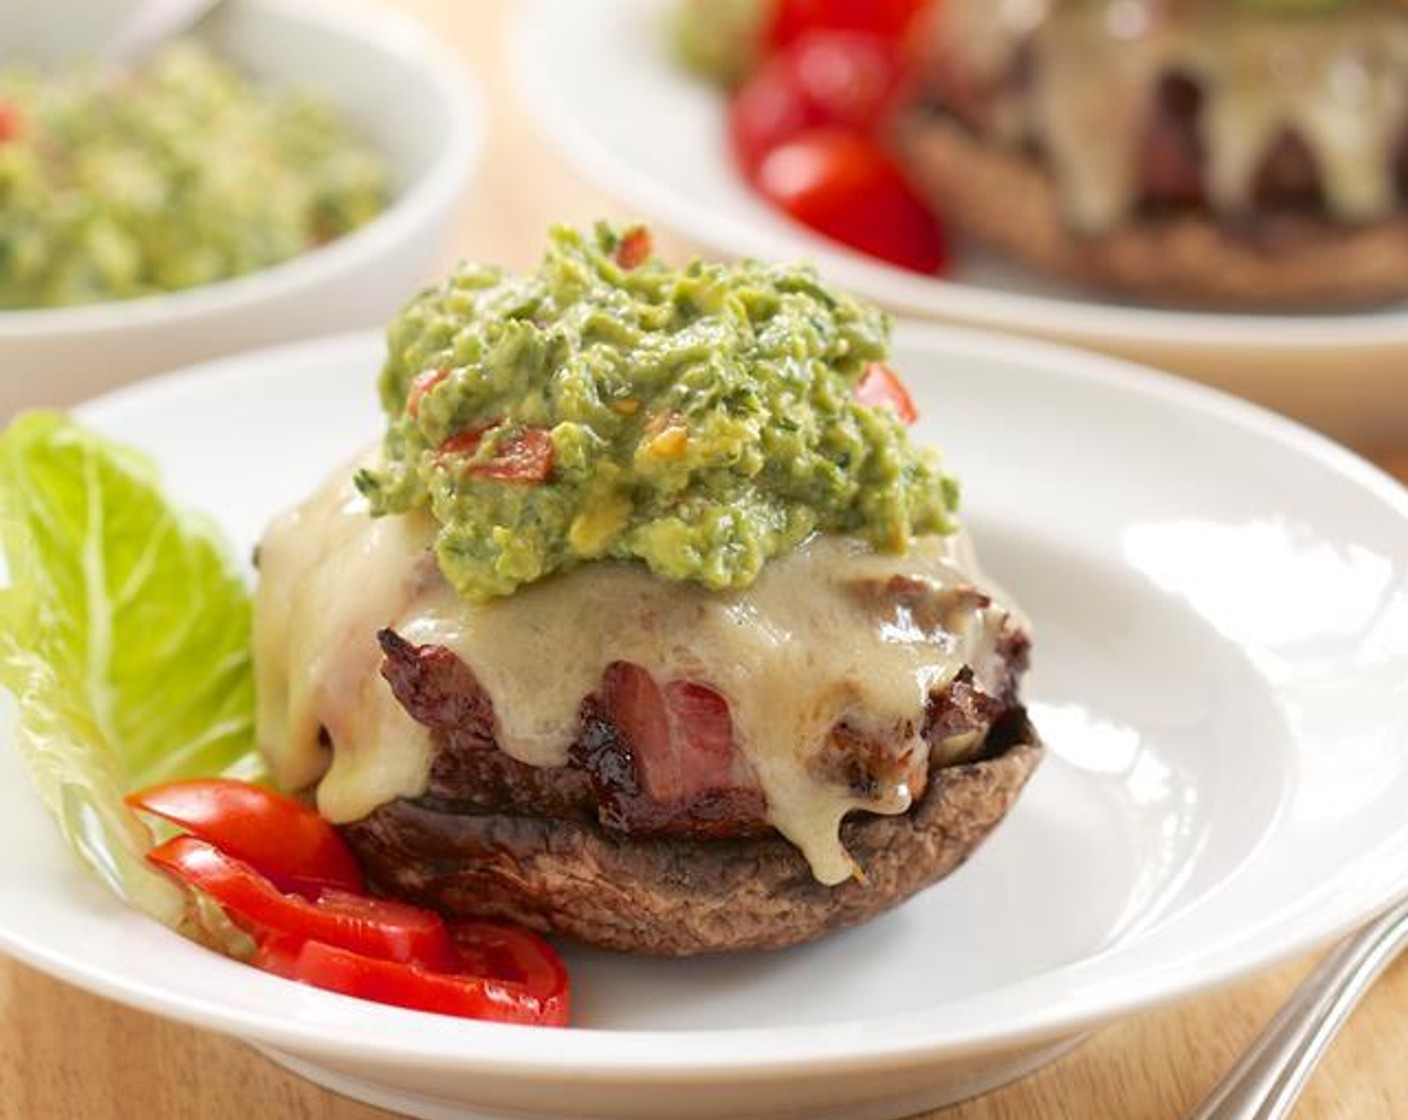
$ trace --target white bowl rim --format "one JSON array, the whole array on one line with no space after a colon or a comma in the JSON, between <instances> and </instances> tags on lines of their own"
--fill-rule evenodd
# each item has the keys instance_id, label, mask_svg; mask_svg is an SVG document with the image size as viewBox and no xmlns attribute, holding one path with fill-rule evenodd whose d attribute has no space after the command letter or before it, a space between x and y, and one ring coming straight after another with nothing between
<instances>
[{"instance_id":1,"label":"white bowl rim","mask_svg":"<svg viewBox=\"0 0 1408 1120\"><path fill-rule=\"evenodd\" d=\"M407 61L432 83L437 100L453 121L443 144L424 174L393 198L389 206L361 228L290 259L240 276L166 293L80 305L0 311L0 342L58 336L75 337L128 328L172 325L237 310L324 284L338 275L385 254L388 248L404 241L423 215L452 205L482 149L488 129L483 97L460 57L410 16L367 0L239 0L243 3L319 28L367 40Z\"/></svg>"},{"instance_id":2,"label":"white bowl rim","mask_svg":"<svg viewBox=\"0 0 1408 1120\"><path fill-rule=\"evenodd\" d=\"M931 1010L812 1026L674 1031L591 1029L555 1032L546 1047L540 1029L444 1019L373 1004L360 1004L350 1017L345 998L312 990L302 993L320 1012L318 1025L232 1008L217 996L193 996L103 971L51 952L41 943L0 930L0 948L33 966L135 1007L191 1024L254 1039L304 1055L320 1053L425 1069L449 1066L506 1075L583 1079L604 1083L695 1077L757 1078L893 1066L1016 1049L1068 1036L1116 1018L1227 984L1309 951L1367 919L1402 890L1401 870L1408 867L1407 823L1328 877L1295 905L1207 952L1139 965L1117 983L1103 977L1093 988L1062 990L1048 1003L1028 1008L1020 1023L987 1021L976 1029L963 1012L977 1009L985 993L945 1005L946 1024L934 1024ZM1136 364L1053 344L940 325L907 324L897 334L896 342L1040 364L1052 374L1140 395L1281 443L1374 495L1408 522L1408 488L1341 446L1286 418L1220 392ZM364 354L376 334L359 332L235 355L151 379L89 402L94 407L126 406L166 391L169 380L240 378L243 367L265 360L295 361L302 352ZM1019 983L1023 989L1138 948L1140 940ZM267 984L274 1003L284 983L211 955L210 969L239 968L241 985ZM172 936L172 952L205 952Z\"/></svg>"}]
</instances>

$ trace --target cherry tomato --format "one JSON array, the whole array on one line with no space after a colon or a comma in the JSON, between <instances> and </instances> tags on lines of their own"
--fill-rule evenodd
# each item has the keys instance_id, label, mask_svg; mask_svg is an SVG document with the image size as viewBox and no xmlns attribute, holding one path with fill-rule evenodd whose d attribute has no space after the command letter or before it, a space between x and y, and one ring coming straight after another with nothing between
<instances>
[{"instance_id":1,"label":"cherry tomato","mask_svg":"<svg viewBox=\"0 0 1408 1120\"><path fill-rule=\"evenodd\" d=\"M870 407L887 407L892 409L904 424L913 424L917 418L917 412L910 396L896 373L886 364L879 362L870 362L856 386L855 395L860 403Z\"/></svg>"},{"instance_id":2,"label":"cherry tomato","mask_svg":"<svg viewBox=\"0 0 1408 1120\"><path fill-rule=\"evenodd\" d=\"M903 36L916 18L927 6L930 0L775 0L776 8L768 30L767 43L773 50L785 46L807 32L819 29L862 31L897 40Z\"/></svg>"},{"instance_id":3,"label":"cherry tomato","mask_svg":"<svg viewBox=\"0 0 1408 1120\"><path fill-rule=\"evenodd\" d=\"M241 781L213 778L182 781L161 785L126 795L127 805L176 824L285 888L312 895L326 887L355 893L365 890L361 871L338 831L310 806L272 790Z\"/></svg>"},{"instance_id":4,"label":"cherry tomato","mask_svg":"<svg viewBox=\"0 0 1408 1120\"><path fill-rule=\"evenodd\" d=\"M488 976L429 970L418 965L370 958L340 947L318 942L275 937L263 941L253 961L257 968L319 988L380 1003L440 1014L521 1024L561 1026L567 1023L568 1009L565 986L555 999L543 999L518 982Z\"/></svg>"},{"instance_id":5,"label":"cherry tomato","mask_svg":"<svg viewBox=\"0 0 1408 1120\"><path fill-rule=\"evenodd\" d=\"M276 935L319 941L371 957L403 962L412 961L434 968L451 967L457 959L445 924L438 914L404 904L337 890L324 890L315 901L278 890L271 882L247 864L224 853L206 841L190 836L179 836L148 852L148 860L180 881L206 893L224 909L234 921L258 939Z\"/></svg>"},{"instance_id":6,"label":"cherry tomato","mask_svg":"<svg viewBox=\"0 0 1408 1120\"><path fill-rule=\"evenodd\" d=\"M945 266L947 255L943 230L930 210L909 185L892 158L871 139L838 129L807 130L776 148L764 158L757 171L757 186L763 195L801 223L852 248L916 272L933 273Z\"/></svg>"},{"instance_id":7,"label":"cherry tomato","mask_svg":"<svg viewBox=\"0 0 1408 1120\"><path fill-rule=\"evenodd\" d=\"M875 132L898 101L903 73L896 45L870 33L822 30L805 33L759 67L735 92L729 103L728 118L731 143L745 173L752 175L764 157L779 144L812 127L835 126L864 133Z\"/></svg>"}]
</instances>

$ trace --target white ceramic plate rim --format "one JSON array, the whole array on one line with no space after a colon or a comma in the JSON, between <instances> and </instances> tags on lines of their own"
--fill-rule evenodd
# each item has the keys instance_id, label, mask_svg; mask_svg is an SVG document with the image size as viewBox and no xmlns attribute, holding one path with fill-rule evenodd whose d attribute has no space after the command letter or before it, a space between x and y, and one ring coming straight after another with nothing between
<instances>
[{"instance_id":1,"label":"white ceramic plate rim","mask_svg":"<svg viewBox=\"0 0 1408 1120\"><path fill-rule=\"evenodd\" d=\"M614 150L593 131L590 105L560 86L557 69L536 62L553 32L556 14L565 7L615 11L627 0L527 0L516 14L511 49L512 71L525 104L538 127L579 173L630 205L703 244L737 256L782 259L810 258L833 280L901 312L931 318L950 318L982 326L1020 329L1053 336L1148 345L1176 345L1184 349L1263 350L1299 346L1321 349L1401 346L1408 338L1408 312L1376 311L1308 316L1201 312L1147 308L1011 292L914 275L843 248L796 226L781 232L752 224L745 216L715 209L656 180L628 154ZM597 71L616 81L633 81L635 69L619 60L601 59ZM640 94L657 100L661 91L652 87Z\"/></svg>"},{"instance_id":2,"label":"white ceramic plate rim","mask_svg":"<svg viewBox=\"0 0 1408 1120\"><path fill-rule=\"evenodd\" d=\"M806 1027L700 1031L582 1030L555 1032L440 1019L310 991L302 994L317 1011L316 1024L276 1013L283 982L213 956L201 960L216 993L227 983L268 994L269 1012L257 1014L229 1006L216 995L177 992L50 952L46 946L0 925L0 947L28 963L104 995L155 1013L303 1052L323 1052L426 1068L443 1065L526 1074L534 1072L606 1082L682 1076L764 1077L785 1072L894 1064L1021 1046L1073 1033L1117 1016L1225 983L1305 951L1362 921L1400 890L1402 869L1408 867L1407 822L1282 912L1263 915L1253 927L1175 957L1144 952L1138 940L1026 980L927 1010ZM1289 421L1207 389L1125 363L1041 343L998 338L959 328L903 327L899 340L962 359L963 355L1020 361L1069 382L1090 382L1153 400L1164 407L1240 427L1249 434L1273 440L1376 497L1408 523L1408 492L1387 476L1333 443ZM258 364L332 357L364 360L376 336L359 333L230 358L128 388L83 407L80 416L141 408L181 387L239 379ZM171 953L205 953L171 935Z\"/></svg>"},{"instance_id":3,"label":"white ceramic plate rim","mask_svg":"<svg viewBox=\"0 0 1408 1120\"><path fill-rule=\"evenodd\" d=\"M406 186L383 212L360 229L281 263L235 278L169 293L70 307L0 311L0 340L59 335L78 336L120 328L178 323L272 299L317 285L403 242L424 213L445 208L457 194L485 142L486 116L481 96L458 56L411 18L366 0L241 0L320 28L376 43L428 77L452 124L434 161L420 178Z\"/></svg>"}]
</instances>

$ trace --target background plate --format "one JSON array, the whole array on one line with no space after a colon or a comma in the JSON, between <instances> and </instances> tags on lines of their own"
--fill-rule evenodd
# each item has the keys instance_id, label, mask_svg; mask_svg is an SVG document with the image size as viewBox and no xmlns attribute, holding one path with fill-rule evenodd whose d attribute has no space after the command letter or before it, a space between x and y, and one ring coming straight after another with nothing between
<instances>
[{"instance_id":1,"label":"background plate","mask_svg":"<svg viewBox=\"0 0 1408 1120\"><path fill-rule=\"evenodd\" d=\"M673 227L701 245L733 254L782 259L813 258L829 278L900 313L1009 329L1075 343L1198 377L1313 423L1340 439L1366 446L1408 433L1408 305L1350 314L1256 315L1171 311L1121 304L1072 286L1046 280L980 252L962 252L951 281L919 276L846 250L787 220L747 188L727 157L722 95L680 69L669 54L664 27L675 0L534 0L521 10L514 46L516 76L528 106L547 136L581 173L650 217Z\"/></svg>"}]
</instances>

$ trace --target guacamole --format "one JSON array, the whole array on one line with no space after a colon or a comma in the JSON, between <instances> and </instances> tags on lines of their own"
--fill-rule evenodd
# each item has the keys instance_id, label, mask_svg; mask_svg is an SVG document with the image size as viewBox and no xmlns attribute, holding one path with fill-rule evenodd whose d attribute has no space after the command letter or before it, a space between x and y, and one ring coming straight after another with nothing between
<instances>
[{"instance_id":1,"label":"guacamole","mask_svg":"<svg viewBox=\"0 0 1408 1120\"><path fill-rule=\"evenodd\" d=\"M167 45L139 70L121 75L89 68L49 74L13 69L0 72L0 308L46 307L134 297L223 280L285 260L364 224L386 205L386 170L328 103L308 91L266 89L252 83L193 41Z\"/></svg>"},{"instance_id":2,"label":"guacamole","mask_svg":"<svg viewBox=\"0 0 1408 1120\"><path fill-rule=\"evenodd\" d=\"M650 256L647 230L599 227L591 234L558 228L539 270L526 276L471 263L412 301L391 326L380 390L389 421L382 466L361 472L357 484L377 515L427 509L438 523L436 554L446 578L465 598L483 602L578 563L606 557L644 562L658 576L726 590L752 584L767 559L795 547L818 531L859 536L882 551L904 551L915 534L951 532L958 489L930 451L914 447L896 410L859 403L855 388L886 357L888 322L880 311L824 286L809 267L693 262L677 270Z\"/></svg>"}]
</instances>

